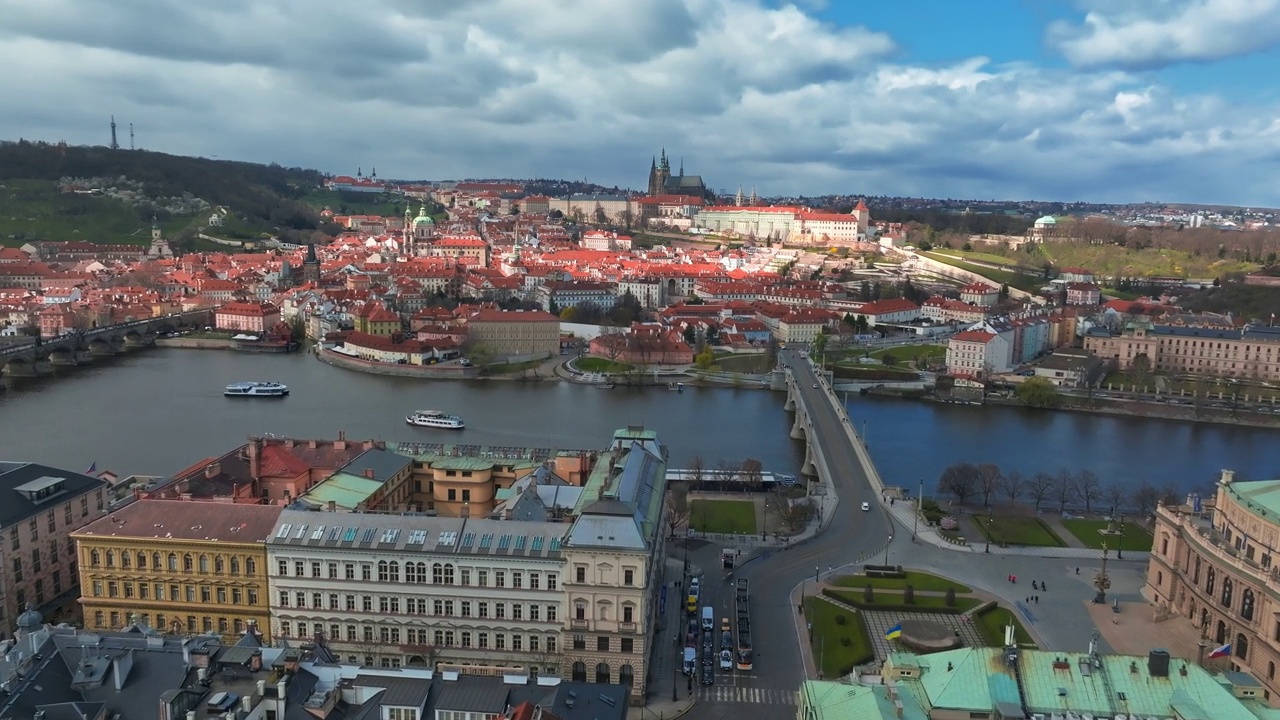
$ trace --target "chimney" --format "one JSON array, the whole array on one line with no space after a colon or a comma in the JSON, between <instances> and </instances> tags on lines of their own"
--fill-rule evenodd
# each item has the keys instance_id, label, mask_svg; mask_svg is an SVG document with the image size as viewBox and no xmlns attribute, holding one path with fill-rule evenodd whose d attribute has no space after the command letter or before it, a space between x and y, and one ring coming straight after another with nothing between
<instances>
[{"instance_id":1,"label":"chimney","mask_svg":"<svg viewBox=\"0 0 1280 720\"><path fill-rule=\"evenodd\" d=\"M196 711L193 710L186 713L186 720L196 720Z\"/></svg>"},{"instance_id":2,"label":"chimney","mask_svg":"<svg viewBox=\"0 0 1280 720\"><path fill-rule=\"evenodd\" d=\"M1148 658L1148 672L1151 677L1169 677L1169 672L1170 655L1167 650L1161 649L1154 649L1150 651Z\"/></svg>"},{"instance_id":3,"label":"chimney","mask_svg":"<svg viewBox=\"0 0 1280 720\"><path fill-rule=\"evenodd\" d=\"M257 694L260 696L265 696L266 684L264 680L258 680L257 683Z\"/></svg>"},{"instance_id":4,"label":"chimney","mask_svg":"<svg viewBox=\"0 0 1280 720\"><path fill-rule=\"evenodd\" d=\"M259 672L262 668L262 652L258 650L251 655L249 666L251 672Z\"/></svg>"},{"instance_id":5,"label":"chimney","mask_svg":"<svg viewBox=\"0 0 1280 720\"><path fill-rule=\"evenodd\" d=\"M251 713L253 709L254 700L253 696L245 695L241 697L241 703L243 712L247 713Z\"/></svg>"},{"instance_id":6,"label":"chimney","mask_svg":"<svg viewBox=\"0 0 1280 720\"><path fill-rule=\"evenodd\" d=\"M277 693L277 697L283 700L286 696L286 680L284 675L277 683L276 687Z\"/></svg>"},{"instance_id":7,"label":"chimney","mask_svg":"<svg viewBox=\"0 0 1280 720\"><path fill-rule=\"evenodd\" d=\"M1221 472L1221 477L1219 483L1221 485L1230 485L1234 480L1234 471L1232 470L1223 469Z\"/></svg>"},{"instance_id":8,"label":"chimney","mask_svg":"<svg viewBox=\"0 0 1280 720\"><path fill-rule=\"evenodd\" d=\"M370 479L375 479L374 470L371 468L365 468L363 472L363 477Z\"/></svg>"},{"instance_id":9,"label":"chimney","mask_svg":"<svg viewBox=\"0 0 1280 720\"><path fill-rule=\"evenodd\" d=\"M205 478L213 478L220 474L220 463L216 461L209 464L205 467Z\"/></svg>"},{"instance_id":10,"label":"chimney","mask_svg":"<svg viewBox=\"0 0 1280 720\"><path fill-rule=\"evenodd\" d=\"M336 512L336 500L329 500L327 504L327 508L328 512Z\"/></svg>"},{"instance_id":11,"label":"chimney","mask_svg":"<svg viewBox=\"0 0 1280 720\"><path fill-rule=\"evenodd\" d=\"M257 438L251 438L248 447L249 473L251 478L256 480L259 476L260 468L260 449L261 439Z\"/></svg>"}]
</instances>

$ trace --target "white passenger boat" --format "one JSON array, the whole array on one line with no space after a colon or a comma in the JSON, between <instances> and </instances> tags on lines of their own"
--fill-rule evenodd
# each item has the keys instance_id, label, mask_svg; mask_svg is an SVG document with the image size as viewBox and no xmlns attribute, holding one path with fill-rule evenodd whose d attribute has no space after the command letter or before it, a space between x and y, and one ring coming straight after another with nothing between
<instances>
[{"instance_id":1,"label":"white passenger boat","mask_svg":"<svg viewBox=\"0 0 1280 720\"><path fill-rule=\"evenodd\" d=\"M406 422L411 425L446 429L463 429L465 425L463 419L455 415L449 415L439 411L431 410L418 410L406 417Z\"/></svg>"},{"instance_id":2,"label":"white passenger boat","mask_svg":"<svg viewBox=\"0 0 1280 720\"><path fill-rule=\"evenodd\" d=\"M283 397L289 394L288 386L274 382L241 382L227 385L223 394L228 397Z\"/></svg>"}]
</instances>

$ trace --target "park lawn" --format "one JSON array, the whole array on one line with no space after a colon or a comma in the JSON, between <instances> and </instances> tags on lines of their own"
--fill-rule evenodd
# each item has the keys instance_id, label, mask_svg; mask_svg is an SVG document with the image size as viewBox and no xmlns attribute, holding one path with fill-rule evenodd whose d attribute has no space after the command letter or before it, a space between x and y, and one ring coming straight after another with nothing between
<instances>
[{"instance_id":1,"label":"park lawn","mask_svg":"<svg viewBox=\"0 0 1280 720\"><path fill-rule=\"evenodd\" d=\"M594 357L584 357L575 361L574 365L578 369L584 372L625 372L632 369L632 365L612 361L606 358Z\"/></svg>"},{"instance_id":2,"label":"park lawn","mask_svg":"<svg viewBox=\"0 0 1280 720\"><path fill-rule=\"evenodd\" d=\"M821 597L808 597L806 601L806 618L812 626L811 652L825 679L833 680L848 674L856 666L871 660L874 656L874 650L862 614L848 611ZM837 616L844 616L843 624L836 621ZM843 642L847 637L849 644Z\"/></svg>"},{"instance_id":3,"label":"park lawn","mask_svg":"<svg viewBox=\"0 0 1280 720\"><path fill-rule=\"evenodd\" d=\"M974 516L974 523L984 535L988 535L993 543L1005 543L1011 545L1061 547L1065 544L1056 534L1037 518L1002 516L994 518L988 534L988 523L985 518Z\"/></svg>"},{"instance_id":4,"label":"park lawn","mask_svg":"<svg viewBox=\"0 0 1280 720\"><path fill-rule=\"evenodd\" d=\"M1062 524L1070 533L1090 548L1101 549L1102 542L1105 540L1109 548L1113 550L1120 544L1121 549L1138 552L1150 552L1152 549L1153 537L1144 527L1130 523L1125 524L1123 537L1101 535L1099 531L1107 529L1108 524L1107 520L1063 519Z\"/></svg>"},{"instance_id":5,"label":"park lawn","mask_svg":"<svg viewBox=\"0 0 1280 720\"><path fill-rule=\"evenodd\" d=\"M1015 628L1015 643L1021 646L1026 645L1036 646L1036 644L1015 613L1006 608L997 606L978 615L977 621L981 630L989 645L995 647L1001 647L1004 643L1004 627L1012 622Z\"/></svg>"},{"instance_id":6,"label":"park lawn","mask_svg":"<svg viewBox=\"0 0 1280 720\"><path fill-rule=\"evenodd\" d=\"M834 583L842 587L862 588L869 584L876 589L888 589L903 590L908 583L913 586L916 591L925 591L944 592L948 589L954 589L957 594L966 594L971 592L971 588L958 582L936 575L928 573L908 570L905 578L871 578L855 575L839 577Z\"/></svg>"},{"instance_id":7,"label":"park lawn","mask_svg":"<svg viewBox=\"0 0 1280 720\"><path fill-rule=\"evenodd\" d=\"M1027 292L1034 293L1038 292L1040 287L1046 284L1040 277L995 269L962 261L952 256L939 254L935 252L926 252L921 254L943 263L981 275L997 284L1006 284L1010 286Z\"/></svg>"},{"instance_id":8,"label":"park lawn","mask_svg":"<svg viewBox=\"0 0 1280 720\"><path fill-rule=\"evenodd\" d=\"M151 219L142 216L126 202L109 197L60 192L55 182L44 180L12 178L2 181L0 189L0 246L19 247L28 242L73 240L104 243L144 245L150 242ZM206 211L196 215L168 218L159 221L164 236L171 239L198 220L209 215Z\"/></svg>"},{"instance_id":9,"label":"park lawn","mask_svg":"<svg viewBox=\"0 0 1280 720\"><path fill-rule=\"evenodd\" d=\"M949 608L957 613L967 611L981 605L984 601L974 597L957 596L953 606L946 606L945 595L924 595L916 593L911 604L907 604L902 593L891 592L882 590L873 590L873 599L871 603L866 603L864 592L856 590L828 590L832 596L857 607L871 607L875 606L892 607L917 607L923 610Z\"/></svg>"},{"instance_id":10,"label":"park lawn","mask_svg":"<svg viewBox=\"0 0 1280 720\"><path fill-rule=\"evenodd\" d=\"M944 345L911 345L910 346L891 348L884 348L870 352L870 357L883 360L887 356L895 363L906 361L913 361L922 356L928 359L938 359L945 358L947 349Z\"/></svg>"},{"instance_id":11,"label":"park lawn","mask_svg":"<svg viewBox=\"0 0 1280 720\"><path fill-rule=\"evenodd\" d=\"M538 367L542 364L543 360L531 360L527 361L514 363L503 363L487 365L481 368L482 372L489 375L505 374L530 370Z\"/></svg>"},{"instance_id":12,"label":"park lawn","mask_svg":"<svg viewBox=\"0 0 1280 720\"><path fill-rule=\"evenodd\" d=\"M995 254L976 251L967 251L944 248L934 248L931 252L952 256L959 260L969 260L1004 265L1018 265L1020 259L1016 257L1007 257Z\"/></svg>"},{"instance_id":13,"label":"park lawn","mask_svg":"<svg viewBox=\"0 0 1280 720\"><path fill-rule=\"evenodd\" d=\"M695 499L690 502L689 523L694 529L702 532L740 534L754 534L756 530L756 510L754 502L738 500L719 500Z\"/></svg>"},{"instance_id":14,"label":"park lawn","mask_svg":"<svg viewBox=\"0 0 1280 720\"><path fill-rule=\"evenodd\" d=\"M722 371L739 373L758 374L772 370L773 364L770 360L768 353L752 353L748 354L733 354L717 355L714 362Z\"/></svg>"}]
</instances>

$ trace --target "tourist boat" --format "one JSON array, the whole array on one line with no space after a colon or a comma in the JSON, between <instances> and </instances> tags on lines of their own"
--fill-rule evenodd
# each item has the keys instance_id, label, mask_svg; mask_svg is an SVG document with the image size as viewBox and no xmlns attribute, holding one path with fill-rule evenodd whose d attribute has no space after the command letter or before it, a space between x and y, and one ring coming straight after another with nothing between
<instances>
[{"instance_id":1,"label":"tourist boat","mask_svg":"<svg viewBox=\"0 0 1280 720\"><path fill-rule=\"evenodd\" d=\"M227 385L223 394L228 397L283 397L289 394L288 386L274 382L241 382Z\"/></svg>"},{"instance_id":2,"label":"tourist boat","mask_svg":"<svg viewBox=\"0 0 1280 720\"><path fill-rule=\"evenodd\" d=\"M608 383L598 384L594 386L598 389L613 389L615 386L615 384L610 382Z\"/></svg>"},{"instance_id":3,"label":"tourist boat","mask_svg":"<svg viewBox=\"0 0 1280 720\"><path fill-rule=\"evenodd\" d=\"M464 429L465 425L463 419L455 415L449 415L439 411L431 410L418 410L406 417L406 422L411 425L447 429Z\"/></svg>"}]
</instances>

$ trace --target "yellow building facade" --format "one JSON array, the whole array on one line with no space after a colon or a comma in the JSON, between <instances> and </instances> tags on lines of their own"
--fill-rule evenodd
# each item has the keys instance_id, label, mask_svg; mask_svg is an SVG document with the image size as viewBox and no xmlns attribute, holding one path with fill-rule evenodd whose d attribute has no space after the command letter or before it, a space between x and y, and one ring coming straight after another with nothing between
<instances>
[{"instance_id":1,"label":"yellow building facade","mask_svg":"<svg viewBox=\"0 0 1280 720\"><path fill-rule=\"evenodd\" d=\"M139 500L70 534L76 545L85 628L113 631L137 623L175 634L219 633L230 643L253 626L269 642L269 593L265 542L282 510L276 506L161 500Z\"/></svg>"}]
</instances>

